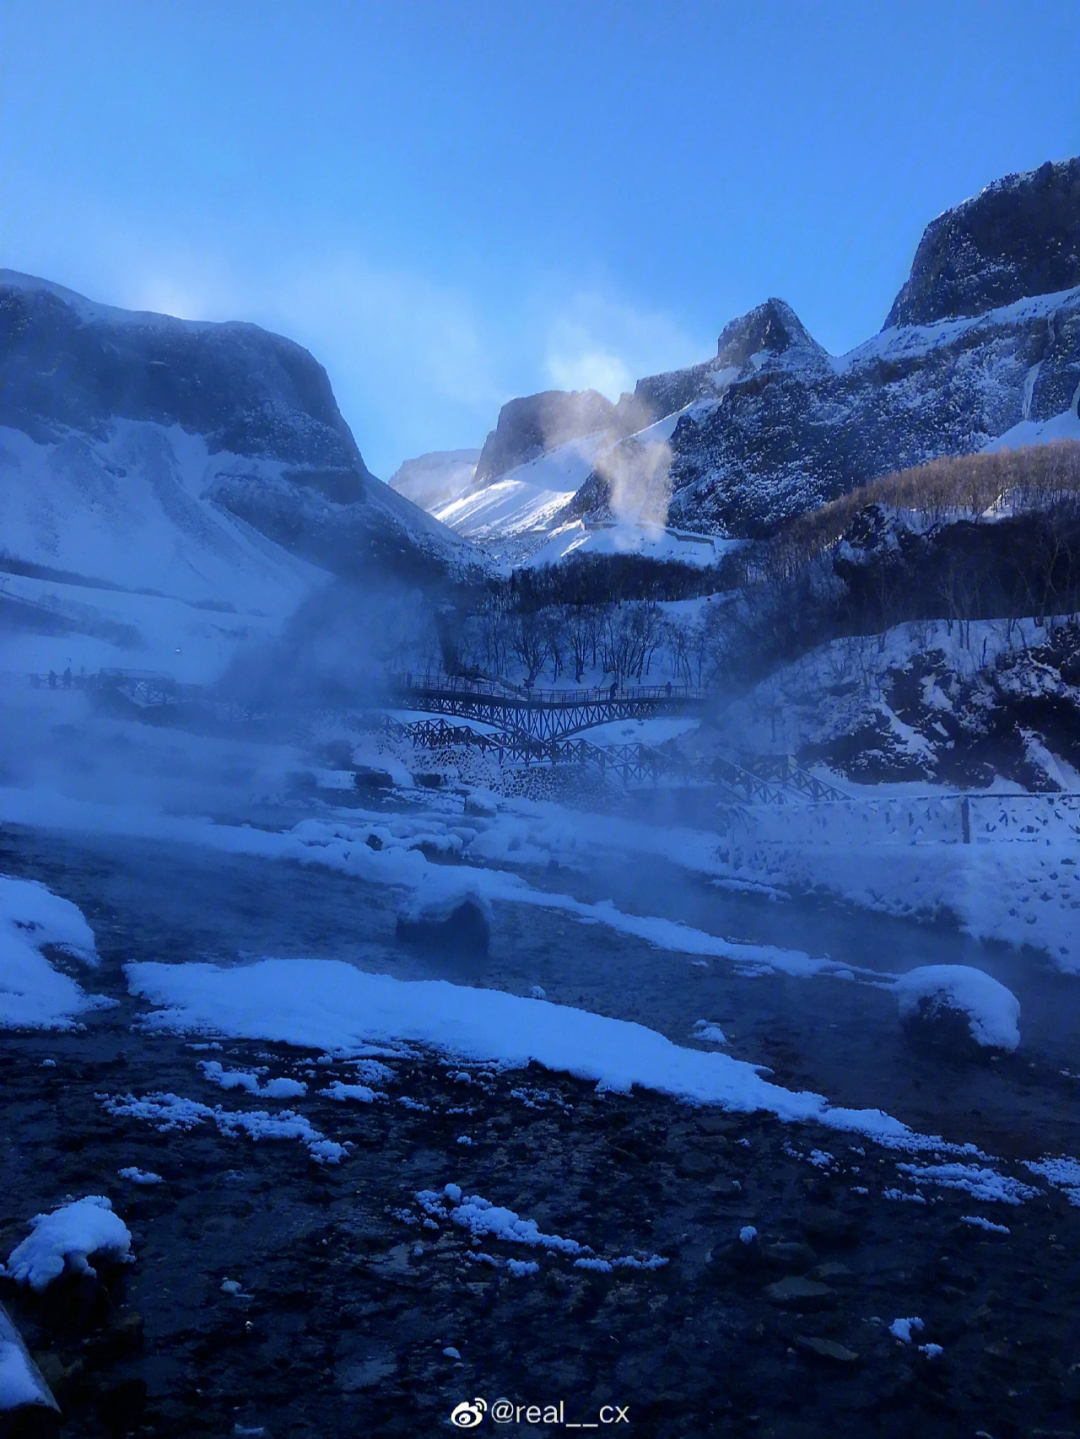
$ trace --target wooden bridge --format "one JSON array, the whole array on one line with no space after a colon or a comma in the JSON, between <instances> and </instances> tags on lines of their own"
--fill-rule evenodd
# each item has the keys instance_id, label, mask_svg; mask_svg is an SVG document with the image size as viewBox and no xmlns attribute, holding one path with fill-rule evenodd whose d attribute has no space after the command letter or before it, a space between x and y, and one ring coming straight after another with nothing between
<instances>
[{"instance_id":1,"label":"wooden bridge","mask_svg":"<svg viewBox=\"0 0 1080 1439\"><path fill-rule=\"evenodd\" d=\"M707 698L705 690L671 684L652 686L610 686L586 689L555 689L541 690L455 677L407 674L390 676L386 683L391 701L407 709L470 720L495 727L504 732L539 741L552 741L567 738L589 728L612 721L703 712Z\"/></svg>"}]
</instances>

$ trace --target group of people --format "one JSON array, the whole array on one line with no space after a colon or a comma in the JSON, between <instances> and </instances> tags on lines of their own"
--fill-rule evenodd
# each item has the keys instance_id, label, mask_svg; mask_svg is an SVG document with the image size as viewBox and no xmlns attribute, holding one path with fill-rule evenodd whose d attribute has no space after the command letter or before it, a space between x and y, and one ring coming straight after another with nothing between
<instances>
[{"instance_id":1,"label":"group of people","mask_svg":"<svg viewBox=\"0 0 1080 1439\"><path fill-rule=\"evenodd\" d=\"M55 670L50 670L45 678L48 688L53 689L60 687L68 690L73 686L82 687L85 682L85 667L82 668L79 675L73 675L70 663L59 677ZM40 687L42 680L41 676L34 674L31 678L31 683L36 687Z\"/></svg>"}]
</instances>

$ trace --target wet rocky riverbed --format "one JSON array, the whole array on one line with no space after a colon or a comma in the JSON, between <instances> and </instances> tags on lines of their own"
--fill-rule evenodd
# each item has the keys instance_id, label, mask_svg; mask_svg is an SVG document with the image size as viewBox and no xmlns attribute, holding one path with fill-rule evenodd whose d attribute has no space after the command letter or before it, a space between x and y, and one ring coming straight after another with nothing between
<instances>
[{"instance_id":1,"label":"wet rocky riverbed","mask_svg":"<svg viewBox=\"0 0 1080 1439\"><path fill-rule=\"evenodd\" d=\"M392 896L335 876L312 906L299 901L312 876L298 866L180 858L153 905L119 852L9 831L0 868L42 880L81 905L96 933L103 966L84 982L119 1001L72 1034L5 1032L0 1052L5 1118L0 1157L0 1258L25 1237L31 1216L75 1196L105 1194L132 1231L135 1262L33 1296L2 1279L2 1295L63 1406L66 1435L416 1436L452 1432L451 1411L480 1397L489 1407L477 1427L534 1436L628 1412L617 1432L654 1436L1076 1435L1080 1416L1080 1325L1074 1307L1080 1263L1080 1210L1013 1160L1043 1150L1021 1111L1003 1163L964 1158L1031 1188L1025 1203L994 1202L915 1177L901 1166L954 1160L886 1150L855 1134L691 1107L650 1093L598 1094L593 1085L539 1070L501 1072L419 1051L379 1059L391 1073L283 1045L183 1037L140 1030L145 1007L126 993L121 966L130 959L231 959L265 952L274 933L281 952L350 959L415 973L416 957L391 950ZM162 1091L235 1113L267 1109L267 1100L213 1083L207 1064L303 1080L308 1093L284 1104L330 1140L352 1146L339 1164L319 1164L299 1139L253 1140L210 1119L167 1131L117 1108ZM446 1184L509 1209L570 1244L561 1248L475 1235L456 1216ZM319 1092L339 1081L380 1090L372 1102L339 1101ZM137 1185L118 1176L130 1166L162 1176L159 1184ZM497 1427L489 1406L511 1401L516 1420ZM895 1319L918 1319L908 1342L891 1332ZM1059 1076L1063 1134L1072 1082ZM229 925L219 922L218 892L231 895ZM581 1268L580 1258L637 1263ZM559 1403L561 1425L543 1419Z\"/></svg>"}]
</instances>

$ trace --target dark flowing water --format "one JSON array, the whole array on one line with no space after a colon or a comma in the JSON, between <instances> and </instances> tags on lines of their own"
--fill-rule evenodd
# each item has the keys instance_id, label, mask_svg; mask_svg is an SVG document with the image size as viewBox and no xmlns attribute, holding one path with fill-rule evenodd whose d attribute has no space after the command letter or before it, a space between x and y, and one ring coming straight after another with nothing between
<instances>
[{"instance_id":1,"label":"dark flowing water","mask_svg":"<svg viewBox=\"0 0 1080 1439\"><path fill-rule=\"evenodd\" d=\"M883 1109L917 1128L1024 1157L1080 1149L1074 1081L1061 1071L1077 1069L1077 979L1059 974L1038 954L977 942L959 932L851 910L819 898L780 900L726 890L660 860L619 859L584 875L566 870L526 874L532 884L588 901L610 899L627 912L672 918L737 942L775 945L890 974L926 964L972 964L1004 982L1020 998L1022 1043L1016 1055L974 1062L913 1050L900 1028L894 995L871 984L827 977L741 976L727 960L711 957L706 966L600 924L585 924L564 912L519 904L496 905L489 957L467 960L403 946L394 938L400 892L314 865L223 855L187 845L9 829L0 842L0 870L42 880L84 909L106 958L235 962L262 956L335 958L403 978L441 978L523 994L540 984L550 1000L655 1028L679 1044L697 1044L691 1030L698 1019L718 1023L729 1040L728 1054L771 1068L776 1083L821 1092L837 1105Z\"/></svg>"}]
</instances>

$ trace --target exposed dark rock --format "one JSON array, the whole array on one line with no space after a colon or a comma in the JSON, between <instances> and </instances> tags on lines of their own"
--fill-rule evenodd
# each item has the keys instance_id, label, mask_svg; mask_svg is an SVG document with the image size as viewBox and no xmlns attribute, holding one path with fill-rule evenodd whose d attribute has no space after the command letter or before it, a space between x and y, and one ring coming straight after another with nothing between
<instances>
[{"instance_id":1,"label":"exposed dark rock","mask_svg":"<svg viewBox=\"0 0 1080 1439\"><path fill-rule=\"evenodd\" d=\"M398 938L406 943L448 954L466 958L480 958L488 956L490 941L490 915L488 906L479 895L469 895L456 900L432 903L399 915L396 928Z\"/></svg>"},{"instance_id":2,"label":"exposed dark rock","mask_svg":"<svg viewBox=\"0 0 1080 1439\"><path fill-rule=\"evenodd\" d=\"M884 325L922 325L957 316L977 315L1022 298L1070 289L1080 285L1080 157L1059 163L1048 162L1033 171L1005 176L960 205L945 211L928 225L917 250L910 275L894 302Z\"/></svg>"},{"instance_id":3,"label":"exposed dark rock","mask_svg":"<svg viewBox=\"0 0 1080 1439\"><path fill-rule=\"evenodd\" d=\"M789 1276L765 1287L765 1297L773 1303L783 1307L812 1310L826 1306L835 1298L834 1291L828 1286L817 1281L795 1276Z\"/></svg>"},{"instance_id":4,"label":"exposed dark rock","mask_svg":"<svg viewBox=\"0 0 1080 1439\"><path fill-rule=\"evenodd\" d=\"M813 1249L807 1244L789 1241L784 1241L762 1246L762 1258L771 1267L792 1274L803 1274L817 1263L817 1256Z\"/></svg>"},{"instance_id":5,"label":"exposed dark rock","mask_svg":"<svg viewBox=\"0 0 1080 1439\"><path fill-rule=\"evenodd\" d=\"M836 1341L821 1337L798 1335L794 1339L795 1347L829 1363L847 1366L857 1364L859 1357L857 1353Z\"/></svg>"}]
</instances>

